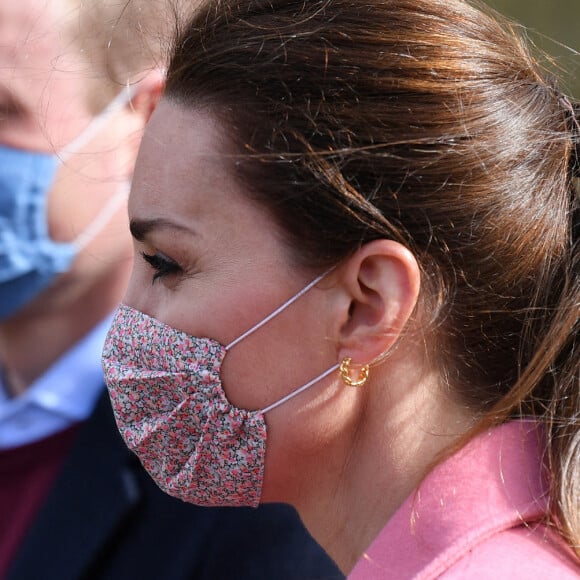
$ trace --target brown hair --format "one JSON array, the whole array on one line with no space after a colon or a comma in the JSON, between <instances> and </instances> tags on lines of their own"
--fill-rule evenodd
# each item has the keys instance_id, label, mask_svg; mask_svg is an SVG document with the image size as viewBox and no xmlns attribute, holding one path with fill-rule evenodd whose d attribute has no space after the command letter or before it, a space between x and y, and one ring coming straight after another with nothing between
<instances>
[{"instance_id":1,"label":"brown hair","mask_svg":"<svg viewBox=\"0 0 580 580\"><path fill-rule=\"evenodd\" d=\"M437 357L450 388L481 415L480 426L489 426L517 416L535 416L547 426L549 469L553 475L552 506L554 522L573 545L580 543L580 345L578 340L580 283L578 209L573 174L578 162L578 122L552 77L533 58L515 26L489 10L461 0L211 0L178 37L169 70L167 96L192 108L205 107L220 118L240 152L234 168L251 193L271 210L300 262L320 269L336 263L370 240L384 237L400 241L414 251L423 273L422 309L432 315Z\"/></svg>"}]
</instances>

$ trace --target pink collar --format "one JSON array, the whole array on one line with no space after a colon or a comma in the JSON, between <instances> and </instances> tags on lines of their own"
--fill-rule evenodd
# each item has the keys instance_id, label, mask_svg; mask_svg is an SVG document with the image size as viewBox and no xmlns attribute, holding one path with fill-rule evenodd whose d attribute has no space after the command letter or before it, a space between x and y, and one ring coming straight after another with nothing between
<instances>
[{"instance_id":1,"label":"pink collar","mask_svg":"<svg viewBox=\"0 0 580 580\"><path fill-rule=\"evenodd\" d=\"M547 509L546 486L542 478L540 437L536 425L530 421L514 421L496 428L477 437L456 454L437 466L398 510L353 569L349 580L369 580L375 578L435 578L480 542L498 532L525 523L536 522L544 516Z\"/></svg>"}]
</instances>

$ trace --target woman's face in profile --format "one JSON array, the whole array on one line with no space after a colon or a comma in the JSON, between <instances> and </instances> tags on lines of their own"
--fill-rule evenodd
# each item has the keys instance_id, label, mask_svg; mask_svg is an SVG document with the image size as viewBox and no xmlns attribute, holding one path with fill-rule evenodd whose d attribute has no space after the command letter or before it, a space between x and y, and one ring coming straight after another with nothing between
<instances>
[{"instance_id":1,"label":"woman's face in profile","mask_svg":"<svg viewBox=\"0 0 580 580\"><path fill-rule=\"evenodd\" d=\"M268 213L245 195L242 186L233 176L232 146L227 139L227 130L218 124L210 114L187 109L166 100L161 102L147 126L137 161L129 206L129 215L134 242L134 269L124 303L190 335L212 338L226 345L258 323L312 280L316 276L295 265L275 223ZM226 394L233 405L246 409L262 409L315 377L336 361L336 348L327 338L324 315L328 308L326 291L314 290L306 294L285 311L229 351L224 360L221 377ZM290 486L299 463L311 454L318 454L326 436L336 430L336 409L332 409L332 400L336 390L325 383L266 415L268 438L264 499L288 497L279 486Z\"/></svg>"}]
</instances>

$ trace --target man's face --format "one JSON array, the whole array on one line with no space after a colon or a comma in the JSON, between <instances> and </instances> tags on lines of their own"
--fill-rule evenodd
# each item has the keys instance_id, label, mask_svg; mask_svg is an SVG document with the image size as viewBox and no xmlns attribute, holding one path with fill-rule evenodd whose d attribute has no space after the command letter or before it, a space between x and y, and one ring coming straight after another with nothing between
<instances>
[{"instance_id":1,"label":"man's face","mask_svg":"<svg viewBox=\"0 0 580 580\"><path fill-rule=\"evenodd\" d=\"M89 61L75 43L69 28L74 19L64 0L20 0L0 3L0 145L28 151L65 154L68 145L86 129L94 117L89 105L89 88L98 72L89 68ZM47 195L47 217L50 236L54 241L72 242L90 225L111 196L123 187L123 182L131 172L133 157L122 146L128 138L126 118L129 108L107 123L83 147L60 164L55 180ZM51 292L43 294L40 303L45 308L53 308L55 299L64 304L84 288L107 275L113 264L130 257L130 241L126 221L126 210L121 208L105 230L79 256L68 273L60 277Z\"/></svg>"},{"instance_id":2,"label":"man's face","mask_svg":"<svg viewBox=\"0 0 580 580\"><path fill-rule=\"evenodd\" d=\"M49 152L61 149L79 133L91 118L87 105L84 70L80 51L75 51L66 35L66 13L60 1L19 0L15 2L4 2L0 4L0 111L0 144L27 150Z\"/></svg>"}]
</instances>

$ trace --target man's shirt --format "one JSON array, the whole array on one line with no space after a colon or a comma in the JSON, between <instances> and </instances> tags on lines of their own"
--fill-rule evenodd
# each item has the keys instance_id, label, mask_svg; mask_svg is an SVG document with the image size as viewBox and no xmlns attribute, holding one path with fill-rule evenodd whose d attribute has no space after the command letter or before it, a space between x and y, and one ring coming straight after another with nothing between
<instances>
[{"instance_id":1,"label":"man's shirt","mask_svg":"<svg viewBox=\"0 0 580 580\"><path fill-rule=\"evenodd\" d=\"M66 429L75 423L86 420L91 414L104 387L101 359L102 347L112 319L108 317L98 325L59 359L20 396L12 398L0 376L0 449L7 449L21 446L42 440Z\"/></svg>"}]
</instances>

